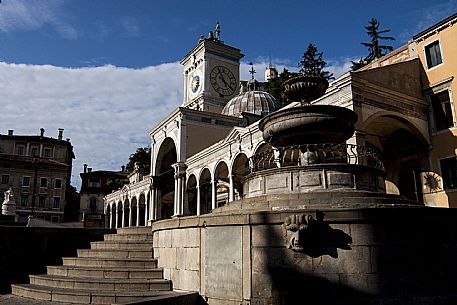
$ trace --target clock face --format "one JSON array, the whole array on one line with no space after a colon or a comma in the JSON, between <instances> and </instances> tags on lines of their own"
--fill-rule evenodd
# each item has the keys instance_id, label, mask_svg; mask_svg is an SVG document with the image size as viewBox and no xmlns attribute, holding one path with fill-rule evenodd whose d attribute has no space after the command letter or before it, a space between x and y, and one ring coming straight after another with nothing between
<instances>
[{"instance_id":1,"label":"clock face","mask_svg":"<svg viewBox=\"0 0 457 305\"><path fill-rule=\"evenodd\" d=\"M231 71L227 67L221 66L217 66L212 69L210 76L210 81L213 88L217 92L222 96L227 96L232 95L235 91L237 87L237 83L235 77Z\"/></svg>"},{"instance_id":2,"label":"clock face","mask_svg":"<svg viewBox=\"0 0 457 305\"><path fill-rule=\"evenodd\" d=\"M191 80L191 89L192 93L196 93L200 87L200 79L199 75L194 75Z\"/></svg>"}]
</instances>

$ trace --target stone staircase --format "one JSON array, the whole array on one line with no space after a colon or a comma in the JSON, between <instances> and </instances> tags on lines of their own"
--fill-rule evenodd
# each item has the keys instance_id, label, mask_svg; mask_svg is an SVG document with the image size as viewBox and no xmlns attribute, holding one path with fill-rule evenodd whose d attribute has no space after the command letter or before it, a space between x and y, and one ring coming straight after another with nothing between
<instances>
[{"instance_id":1,"label":"stone staircase","mask_svg":"<svg viewBox=\"0 0 457 305\"><path fill-rule=\"evenodd\" d=\"M104 241L98 242L91 242L91 249L77 249L77 257L64 257L62 266L47 266L47 274L39 275L30 275L30 284L18 284L12 285L12 294L18 296L40 300L84 304L109 304L136 303L147 304L149 299L153 305L153 300L160 300L154 303L166 304L165 300L170 299L170 304L195 304L197 293L183 294L172 291L172 285L171 281L163 279L163 270L157 267L157 261L153 256L151 227L133 227L131 228L119 228L117 234L108 234L104 236Z\"/></svg>"}]
</instances>

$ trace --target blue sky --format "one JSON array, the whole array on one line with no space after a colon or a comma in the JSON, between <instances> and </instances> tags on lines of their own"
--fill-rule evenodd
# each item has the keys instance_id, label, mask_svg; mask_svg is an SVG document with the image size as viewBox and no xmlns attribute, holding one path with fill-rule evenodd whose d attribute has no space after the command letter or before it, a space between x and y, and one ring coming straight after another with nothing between
<instances>
[{"instance_id":1,"label":"blue sky","mask_svg":"<svg viewBox=\"0 0 457 305\"><path fill-rule=\"evenodd\" d=\"M76 154L72 180L74 185L79 186L79 175L85 162L96 170L117 170L137 147L149 145L149 130L182 102L182 72L179 62L187 52L195 46L199 37L214 29L216 21L221 22L221 39L230 45L240 48L245 55L241 67L242 78L248 78L247 62L253 62L258 72L262 72L270 60L279 67L295 68L308 43L312 42L322 51L331 71L337 76L348 70L351 61L366 55L366 49L359 43L368 39L364 27L373 16L381 22L381 28L391 30L390 35L397 39L391 45L398 47L404 44L415 34L442 19L457 12L457 1L390 0L302 1L213 1L94 0L2 0L0 7L0 86L2 110L0 114L0 133L4 134L9 129L14 129L16 134L38 134L41 127L45 128L47 135L57 137L57 128L65 128L65 137L71 138ZM263 73L257 73L257 77L262 81Z\"/></svg>"}]
</instances>

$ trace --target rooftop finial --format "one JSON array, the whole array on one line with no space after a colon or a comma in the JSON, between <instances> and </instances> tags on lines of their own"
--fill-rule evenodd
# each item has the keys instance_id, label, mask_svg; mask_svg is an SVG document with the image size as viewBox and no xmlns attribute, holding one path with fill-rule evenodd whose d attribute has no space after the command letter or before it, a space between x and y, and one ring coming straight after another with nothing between
<instances>
[{"instance_id":1,"label":"rooftop finial","mask_svg":"<svg viewBox=\"0 0 457 305\"><path fill-rule=\"evenodd\" d=\"M248 64L251 65L251 70L250 68L249 72L251 75L252 79L254 79L254 75L256 72L253 66L253 63L251 62Z\"/></svg>"}]
</instances>

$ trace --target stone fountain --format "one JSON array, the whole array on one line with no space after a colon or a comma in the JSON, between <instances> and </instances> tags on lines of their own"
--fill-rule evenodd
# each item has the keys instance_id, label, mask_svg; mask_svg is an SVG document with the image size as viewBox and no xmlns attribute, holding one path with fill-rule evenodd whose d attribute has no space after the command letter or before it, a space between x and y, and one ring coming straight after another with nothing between
<instances>
[{"instance_id":1,"label":"stone fountain","mask_svg":"<svg viewBox=\"0 0 457 305\"><path fill-rule=\"evenodd\" d=\"M429 209L419 203L403 199L396 195L386 194L383 165L379 157L367 148L345 143L353 134L357 116L352 110L331 106L305 104L325 92L326 83L302 78L299 83L289 84L292 96L303 104L278 111L262 119L259 124L265 141L272 146L249 159L250 174L243 180L243 198L214 210L209 214L158 221L151 225L154 236L154 253L158 253L159 264L177 289L199 292L209 304L329 304L353 305L358 304L454 304L457 300L457 290L454 285L457 268L455 261L457 240L455 236L457 211L446 209Z\"/></svg>"},{"instance_id":2,"label":"stone fountain","mask_svg":"<svg viewBox=\"0 0 457 305\"><path fill-rule=\"evenodd\" d=\"M345 143L354 133L357 114L350 109L329 105L310 105L311 101L320 97L325 93L328 83L324 78L313 76L300 76L288 80L285 85L287 96L295 102L299 102L299 106L284 108L263 118L259 123L259 128L263 133L264 139L272 148L250 158L250 173L244 181L243 188L245 198L251 198L263 195L282 195L299 194L301 198L312 198L312 201L298 201L294 203L289 202L290 206L325 208L374 207L388 205L417 205L416 202L403 200L396 196L387 195L385 189L385 174L383 165L379 157L372 151L362 146ZM371 198L360 201L360 197Z\"/></svg>"}]
</instances>

